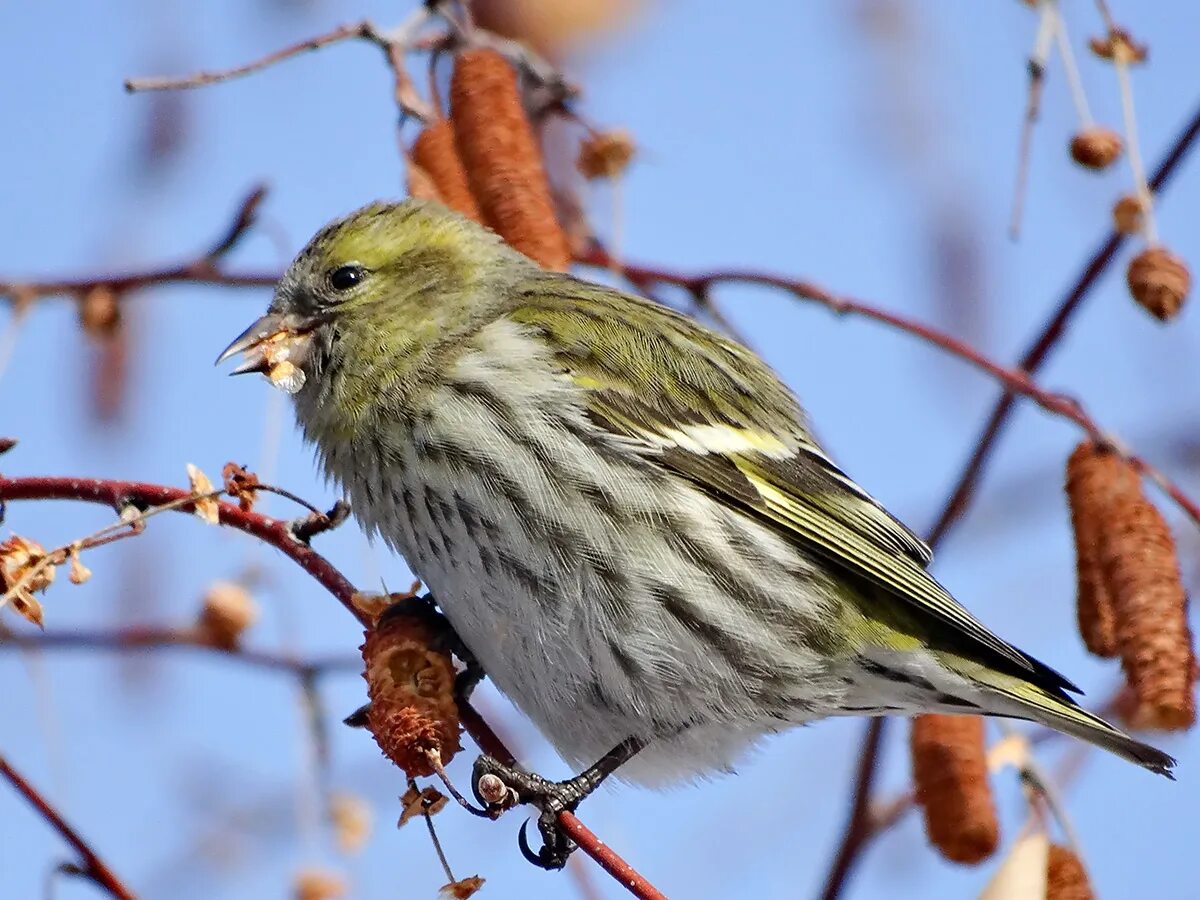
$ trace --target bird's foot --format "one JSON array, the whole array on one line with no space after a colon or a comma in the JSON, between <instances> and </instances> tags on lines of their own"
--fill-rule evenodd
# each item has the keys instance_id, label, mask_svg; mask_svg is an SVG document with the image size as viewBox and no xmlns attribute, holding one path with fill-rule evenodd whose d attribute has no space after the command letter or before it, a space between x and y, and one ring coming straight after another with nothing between
<instances>
[{"instance_id":1,"label":"bird's foot","mask_svg":"<svg viewBox=\"0 0 1200 900\"><path fill-rule=\"evenodd\" d=\"M530 804L539 810L538 827L542 837L542 847L535 853L529 846L527 835L528 821L522 825L519 835L519 846L525 858L535 865L548 870L562 869L576 845L559 824L559 813L573 811L600 783L587 772L566 781L556 782L512 766L505 765L489 755L481 755L475 762L472 784L476 798L491 814L496 815L518 804Z\"/></svg>"},{"instance_id":2,"label":"bird's foot","mask_svg":"<svg viewBox=\"0 0 1200 900\"><path fill-rule=\"evenodd\" d=\"M519 846L526 859L544 870L562 869L577 845L564 830L559 819L561 813L574 811L607 777L645 746L646 742L643 738L629 738L611 750L593 765L575 777L562 782L555 782L512 765L505 765L489 755L481 755L476 761L473 772L472 787L477 800L494 816L518 804L530 804L539 810L538 827L542 837L542 846L536 853L530 848L527 837L528 821L522 825L519 834Z\"/></svg>"}]
</instances>

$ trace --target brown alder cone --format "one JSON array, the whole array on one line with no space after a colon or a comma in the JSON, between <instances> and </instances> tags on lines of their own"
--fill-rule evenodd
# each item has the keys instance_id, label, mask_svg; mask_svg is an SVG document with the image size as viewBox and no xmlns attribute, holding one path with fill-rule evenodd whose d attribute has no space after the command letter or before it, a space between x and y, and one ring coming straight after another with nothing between
<instances>
[{"instance_id":1,"label":"brown alder cone","mask_svg":"<svg viewBox=\"0 0 1200 900\"><path fill-rule=\"evenodd\" d=\"M1099 448L1089 440L1078 445L1067 461L1065 488L1071 515L1076 557L1077 613L1079 631L1088 650L1097 656L1112 657L1117 655L1116 627L1112 601L1100 560L1100 544L1114 499L1123 496L1140 496L1140 479L1136 471L1118 454Z\"/></svg>"},{"instance_id":2,"label":"brown alder cone","mask_svg":"<svg viewBox=\"0 0 1200 900\"><path fill-rule=\"evenodd\" d=\"M623 174L631 162L636 152L636 146L630 134L625 129L614 129L609 131L593 132L581 141L575 167L584 177L590 180L616 178Z\"/></svg>"},{"instance_id":3,"label":"brown alder cone","mask_svg":"<svg viewBox=\"0 0 1200 900\"><path fill-rule=\"evenodd\" d=\"M1101 170L1106 168L1118 159L1123 149L1123 142L1119 134L1111 129L1101 126L1091 126L1081 130L1072 137L1069 147L1072 158L1081 166L1093 170Z\"/></svg>"},{"instance_id":4,"label":"brown alder cone","mask_svg":"<svg viewBox=\"0 0 1200 900\"><path fill-rule=\"evenodd\" d=\"M470 186L486 222L510 244L548 269L565 270L570 262L569 245L556 217L539 147L523 107L515 72L501 54L489 49L471 49L458 54L451 80L451 116L457 144Z\"/></svg>"},{"instance_id":5,"label":"brown alder cone","mask_svg":"<svg viewBox=\"0 0 1200 900\"><path fill-rule=\"evenodd\" d=\"M1145 309L1162 322L1174 317L1180 310L1190 289L1190 274L1186 262L1162 246L1147 248L1132 259L1127 270L1127 284L1134 299Z\"/></svg>"},{"instance_id":6,"label":"brown alder cone","mask_svg":"<svg viewBox=\"0 0 1200 900\"><path fill-rule=\"evenodd\" d=\"M81 294L78 301L78 311L81 327L89 336L102 338L109 337L115 333L121 322L121 315L117 292L104 285L98 285Z\"/></svg>"},{"instance_id":7,"label":"brown alder cone","mask_svg":"<svg viewBox=\"0 0 1200 900\"><path fill-rule=\"evenodd\" d=\"M979 863L993 854L999 844L999 825L988 776L983 719L977 716L954 716L927 714L914 719L911 732L911 750L916 801L923 807L926 832L930 842L949 860L966 864Z\"/></svg>"},{"instance_id":8,"label":"brown alder cone","mask_svg":"<svg viewBox=\"0 0 1200 900\"><path fill-rule=\"evenodd\" d=\"M428 124L417 137L411 148L411 159L430 180L435 188L440 202L463 215L477 222L482 222L480 211L468 183L467 176L455 145L453 128L448 120L439 119Z\"/></svg>"},{"instance_id":9,"label":"brown alder cone","mask_svg":"<svg viewBox=\"0 0 1200 900\"><path fill-rule=\"evenodd\" d=\"M1114 205L1112 212L1114 227L1117 231L1123 234L1137 234L1141 231L1145 223L1145 208L1141 198L1133 193L1121 196Z\"/></svg>"},{"instance_id":10,"label":"brown alder cone","mask_svg":"<svg viewBox=\"0 0 1200 900\"><path fill-rule=\"evenodd\" d=\"M1193 694L1194 657L1191 634L1187 619L1187 598L1181 579L1175 545L1168 526L1157 508L1141 495L1116 499L1110 511L1101 546L1101 562L1112 598L1116 621L1116 635L1123 668L1138 702L1134 719L1146 727L1167 730L1187 729L1195 722L1195 702Z\"/></svg>"},{"instance_id":11,"label":"brown alder cone","mask_svg":"<svg viewBox=\"0 0 1200 900\"><path fill-rule=\"evenodd\" d=\"M1069 848L1053 843L1049 849L1045 900L1094 900L1094 895L1085 869L1081 861Z\"/></svg>"},{"instance_id":12,"label":"brown alder cone","mask_svg":"<svg viewBox=\"0 0 1200 900\"><path fill-rule=\"evenodd\" d=\"M383 753L411 777L429 776L434 773L429 754L437 754L442 763L447 763L461 747L459 740L460 727L454 694L455 672L451 657L446 651L434 649L437 636L427 619L418 612L392 609L383 615L375 627L367 631L362 650L370 704L367 714L368 726Z\"/></svg>"},{"instance_id":13,"label":"brown alder cone","mask_svg":"<svg viewBox=\"0 0 1200 900\"><path fill-rule=\"evenodd\" d=\"M240 643L241 637L258 619L259 611L249 591L241 584L220 580L212 583L206 590L202 599L202 607L195 626L201 637L211 645L229 651L236 650Z\"/></svg>"}]
</instances>

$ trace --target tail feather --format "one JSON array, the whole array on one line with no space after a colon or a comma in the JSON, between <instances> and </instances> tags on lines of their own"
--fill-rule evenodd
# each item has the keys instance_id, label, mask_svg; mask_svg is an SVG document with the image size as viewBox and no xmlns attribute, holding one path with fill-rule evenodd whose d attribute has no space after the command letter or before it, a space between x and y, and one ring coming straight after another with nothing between
<instances>
[{"instance_id":1,"label":"tail feather","mask_svg":"<svg viewBox=\"0 0 1200 900\"><path fill-rule=\"evenodd\" d=\"M1034 721L1092 744L1158 774L1174 779L1172 771L1176 763L1175 759L1154 747L1133 738L1101 718L1083 709L1064 693L1052 691L1013 677L992 673L991 677L975 675L975 679L994 702L985 706L990 713Z\"/></svg>"}]
</instances>

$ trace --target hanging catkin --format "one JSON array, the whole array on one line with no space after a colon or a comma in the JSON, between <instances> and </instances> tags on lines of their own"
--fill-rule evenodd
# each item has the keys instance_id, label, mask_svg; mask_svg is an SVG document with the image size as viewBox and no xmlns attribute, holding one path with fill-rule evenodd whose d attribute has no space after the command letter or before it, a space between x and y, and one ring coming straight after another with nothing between
<instances>
[{"instance_id":1,"label":"hanging catkin","mask_svg":"<svg viewBox=\"0 0 1200 900\"><path fill-rule=\"evenodd\" d=\"M486 222L511 245L549 269L566 270L570 261L569 246L555 213L540 150L525 112L518 87L516 73L503 56L491 49L469 49L458 55L451 80L451 116L458 149L471 188Z\"/></svg>"}]
</instances>

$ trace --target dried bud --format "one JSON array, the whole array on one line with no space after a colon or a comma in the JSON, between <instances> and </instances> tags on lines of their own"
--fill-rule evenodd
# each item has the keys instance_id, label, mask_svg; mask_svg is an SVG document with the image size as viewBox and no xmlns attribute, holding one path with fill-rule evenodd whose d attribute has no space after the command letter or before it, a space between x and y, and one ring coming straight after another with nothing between
<instances>
[{"instance_id":1,"label":"dried bud","mask_svg":"<svg viewBox=\"0 0 1200 900\"><path fill-rule=\"evenodd\" d=\"M446 807L448 798L432 786L427 786L419 791L410 785L405 794L400 798L402 809L397 825L399 829L415 816L427 813L431 816L436 814Z\"/></svg>"},{"instance_id":2,"label":"dried bud","mask_svg":"<svg viewBox=\"0 0 1200 900\"><path fill-rule=\"evenodd\" d=\"M112 335L120 325L121 317L117 295L109 286L101 284L91 288L80 296L78 310L81 327L90 336L100 338Z\"/></svg>"},{"instance_id":3,"label":"dried bud","mask_svg":"<svg viewBox=\"0 0 1200 900\"><path fill-rule=\"evenodd\" d=\"M197 517L209 524L215 525L219 523L219 505L214 495L216 491L211 481L206 474L195 465L188 463L186 467L190 489L195 498L194 503L194 511Z\"/></svg>"},{"instance_id":4,"label":"dried bud","mask_svg":"<svg viewBox=\"0 0 1200 900\"><path fill-rule=\"evenodd\" d=\"M446 764L459 749L459 723L454 693L455 671L450 655L444 650L434 649L436 634L428 619L419 612L395 611L382 618L374 628L368 630L362 649L370 705L367 715L368 726L383 753L412 778L434 774L429 755L437 753Z\"/></svg>"},{"instance_id":5,"label":"dried bud","mask_svg":"<svg viewBox=\"0 0 1200 900\"><path fill-rule=\"evenodd\" d=\"M69 579L72 584L79 585L84 583L91 579L92 573L90 569L82 563L78 546L72 545L69 552Z\"/></svg>"},{"instance_id":6,"label":"dried bud","mask_svg":"<svg viewBox=\"0 0 1200 900\"><path fill-rule=\"evenodd\" d=\"M382 614L393 602L392 595L367 592L356 592L351 595L350 601L355 610L359 611L372 620L377 620Z\"/></svg>"},{"instance_id":7,"label":"dried bud","mask_svg":"<svg viewBox=\"0 0 1200 900\"><path fill-rule=\"evenodd\" d=\"M1190 289L1190 273L1184 261L1162 246L1146 248L1131 260L1127 272L1128 287L1135 300L1144 308L1161 321L1167 321L1176 315L1182 306Z\"/></svg>"},{"instance_id":8,"label":"dried bud","mask_svg":"<svg viewBox=\"0 0 1200 900\"><path fill-rule=\"evenodd\" d=\"M345 793L338 793L330 798L329 813L339 851L349 854L360 851L365 845L370 836L373 818L371 808L364 799L356 795Z\"/></svg>"},{"instance_id":9,"label":"dried bud","mask_svg":"<svg viewBox=\"0 0 1200 900\"><path fill-rule=\"evenodd\" d=\"M911 751L917 802L923 807L926 830L930 842L949 860L966 864L980 863L994 852L999 842L999 825L988 778L983 720L976 716L951 716L930 714L917 717L912 724Z\"/></svg>"},{"instance_id":10,"label":"dried bud","mask_svg":"<svg viewBox=\"0 0 1200 900\"><path fill-rule=\"evenodd\" d=\"M1116 627L1112 601L1100 560L1101 539L1108 522L1114 500L1119 497L1138 497L1141 490L1139 475L1122 456L1085 441L1078 445L1068 460L1065 485L1071 517L1076 555L1077 614L1080 633L1088 650L1097 656L1110 657L1117 655Z\"/></svg>"},{"instance_id":11,"label":"dried bud","mask_svg":"<svg viewBox=\"0 0 1200 900\"><path fill-rule=\"evenodd\" d=\"M434 194L432 198L477 222L482 221L480 211L468 184L467 176L456 147L453 127L448 120L439 119L428 124L421 132L413 143L411 151L411 161L417 168L418 179L423 174L432 187ZM409 193L419 196L413 189L413 179L410 173Z\"/></svg>"},{"instance_id":12,"label":"dried bud","mask_svg":"<svg viewBox=\"0 0 1200 900\"><path fill-rule=\"evenodd\" d=\"M539 146L526 115L514 70L501 54L491 49L470 49L458 54L451 80L451 114L458 150L483 217L509 244L549 269L566 270L570 261L569 245L557 220Z\"/></svg>"},{"instance_id":13,"label":"dried bud","mask_svg":"<svg viewBox=\"0 0 1200 900\"><path fill-rule=\"evenodd\" d=\"M8 540L0 543L0 594L20 615L39 627L43 626L43 613L41 605L32 594L43 591L54 582L56 563L48 559L45 549L38 543L13 534Z\"/></svg>"},{"instance_id":14,"label":"dried bud","mask_svg":"<svg viewBox=\"0 0 1200 900\"><path fill-rule=\"evenodd\" d=\"M439 898L446 900L467 900L480 890L485 882L481 876L470 876L443 886L439 891Z\"/></svg>"},{"instance_id":15,"label":"dried bud","mask_svg":"<svg viewBox=\"0 0 1200 900\"><path fill-rule=\"evenodd\" d=\"M346 895L347 887L343 879L335 873L320 868L306 868L298 871L293 884L293 900L338 900Z\"/></svg>"},{"instance_id":16,"label":"dried bud","mask_svg":"<svg viewBox=\"0 0 1200 900\"><path fill-rule=\"evenodd\" d=\"M1127 31L1120 29L1113 29L1103 38L1094 37L1089 39L1089 46L1093 53L1100 58L1129 65L1144 63L1148 56L1148 49L1146 45L1135 42Z\"/></svg>"},{"instance_id":17,"label":"dried bud","mask_svg":"<svg viewBox=\"0 0 1200 900\"><path fill-rule=\"evenodd\" d=\"M1115 231L1124 234L1136 234L1141 232L1145 221L1145 207L1140 197L1135 194L1121 196L1114 206L1112 212Z\"/></svg>"},{"instance_id":18,"label":"dried bud","mask_svg":"<svg viewBox=\"0 0 1200 900\"><path fill-rule=\"evenodd\" d=\"M259 614L257 606L248 590L242 585L226 581L216 581L211 584L203 596L203 603L196 627L211 645L227 650L234 650L238 645L242 634L256 622Z\"/></svg>"},{"instance_id":19,"label":"dried bud","mask_svg":"<svg viewBox=\"0 0 1200 900\"><path fill-rule=\"evenodd\" d=\"M250 511L256 501L260 484L257 475L246 468L231 461L225 464L222 471L225 493L237 499L240 507L243 511Z\"/></svg>"},{"instance_id":20,"label":"dried bud","mask_svg":"<svg viewBox=\"0 0 1200 900\"><path fill-rule=\"evenodd\" d=\"M1084 167L1093 170L1103 170L1118 159L1123 148L1123 142L1121 136L1111 129L1101 126L1090 126L1078 132L1070 141L1070 153L1075 162Z\"/></svg>"},{"instance_id":21,"label":"dried bud","mask_svg":"<svg viewBox=\"0 0 1200 900\"><path fill-rule=\"evenodd\" d=\"M1047 868L1045 900L1094 900L1094 895L1082 862L1069 848L1053 843L1049 849Z\"/></svg>"},{"instance_id":22,"label":"dried bud","mask_svg":"<svg viewBox=\"0 0 1200 900\"><path fill-rule=\"evenodd\" d=\"M604 132L593 132L581 142L576 164L578 171L586 178L590 180L605 178L610 179L620 176L630 164L635 152L635 145L631 135L626 130L618 129Z\"/></svg>"},{"instance_id":23,"label":"dried bud","mask_svg":"<svg viewBox=\"0 0 1200 900\"><path fill-rule=\"evenodd\" d=\"M1187 613L1187 599L1181 580L1175 545L1167 524L1155 506L1141 495L1117 498L1110 509L1101 547L1101 561L1113 601L1118 646L1125 672L1139 704L1134 719L1149 727L1167 730L1187 729L1195 722L1195 706L1192 688L1195 662Z\"/></svg>"}]
</instances>

